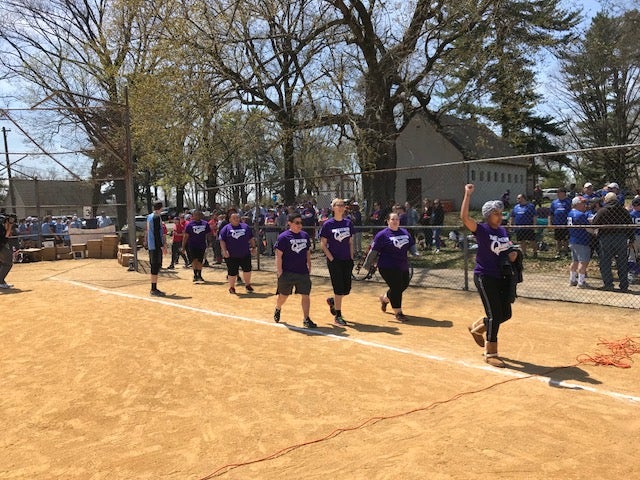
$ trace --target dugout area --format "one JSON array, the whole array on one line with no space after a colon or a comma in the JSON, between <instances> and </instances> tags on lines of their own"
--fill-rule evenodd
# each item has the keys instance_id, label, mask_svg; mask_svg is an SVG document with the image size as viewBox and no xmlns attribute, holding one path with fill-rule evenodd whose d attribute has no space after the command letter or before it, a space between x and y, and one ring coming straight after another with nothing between
<instances>
[{"instance_id":1,"label":"dugout area","mask_svg":"<svg viewBox=\"0 0 640 480\"><path fill-rule=\"evenodd\" d=\"M282 310L282 324L273 324L275 274L254 271L255 294L229 295L223 270L203 270L207 285L192 285L190 270L163 271L158 286L169 294L161 299L150 297L148 275L127 271L112 260L84 259L15 265L7 279L17 289L0 294L3 313L0 325L0 478L60 479L204 479L485 479L638 478L637 446L640 439L640 355L632 355L630 369L577 363L578 356L604 350L600 342L640 338L640 314L630 309L524 299L515 302L513 318L500 331L500 353L511 367L503 370L487 367L466 326L483 313L477 293L410 286L403 309L411 320L406 324L396 322L392 314L381 313L377 297L384 287L370 282L357 282L342 310L351 327L334 327L325 300L331 289L327 279L313 278L311 317L321 327L313 333L302 329L299 297L291 296Z\"/></svg>"}]
</instances>

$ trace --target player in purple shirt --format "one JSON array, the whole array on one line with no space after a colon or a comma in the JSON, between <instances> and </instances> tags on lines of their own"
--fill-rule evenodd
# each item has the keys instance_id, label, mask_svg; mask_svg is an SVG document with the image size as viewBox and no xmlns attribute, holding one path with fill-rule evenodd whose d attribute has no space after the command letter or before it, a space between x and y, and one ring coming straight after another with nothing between
<instances>
[{"instance_id":1,"label":"player in purple shirt","mask_svg":"<svg viewBox=\"0 0 640 480\"><path fill-rule=\"evenodd\" d=\"M203 219L203 215L201 211L197 210L192 213L192 220L186 225L182 243L182 251L188 249L188 256L191 260L194 274L193 283L206 283L201 275L205 253L207 246L207 236L211 231L209 223Z\"/></svg>"},{"instance_id":2,"label":"player in purple shirt","mask_svg":"<svg viewBox=\"0 0 640 480\"><path fill-rule=\"evenodd\" d=\"M252 268L251 257L256 251L256 245L252 230L246 223L241 222L239 214L234 212L229 216L229 223L222 228L219 235L221 250L227 266L227 277L229 288L229 293L236 294L235 286L237 277L239 273L239 269L242 268L245 287L248 292L253 292L254 290L251 284L251 274Z\"/></svg>"},{"instance_id":3,"label":"player in purple shirt","mask_svg":"<svg viewBox=\"0 0 640 480\"><path fill-rule=\"evenodd\" d=\"M295 212L288 215L287 219L289 228L279 235L276 244L277 295L274 319L276 323L280 322L282 306L293 292L294 286L296 293L301 295L301 304L304 318L303 323L304 328L314 328L318 326L309 318L310 304L310 293L312 284L310 279L311 265L311 240L308 233L304 231L300 213Z\"/></svg>"},{"instance_id":4,"label":"player in purple shirt","mask_svg":"<svg viewBox=\"0 0 640 480\"><path fill-rule=\"evenodd\" d=\"M380 296L381 308L384 313L389 302L394 311L396 319L402 322L408 321L402 310L402 298L404 290L408 287L410 279L409 270L409 265L407 256L410 250L415 244L415 240L406 229L400 228L400 219L397 213L389 213L387 220L388 227L376 234L371 245L371 250L379 255L376 264L379 271L389 288L384 295Z\"/></svg>"},{"instance_id":5,"label":"player in purple shirt","mask_svg":"<svg viewBox=\"0 0 640 480\"><path fill-rule=\"evenodd\" d=\"M353 241L355 230L351 221L344 216L346 206L344 200L336 198L332 202L333 217L326 220L321 227L320 234L321 247L326 257L334 294L334 297L327 298L331 313L334 317L334 323L339 326L347 326L346 322L342 316L342 298L349 294L352 286L353 254Z\"/></svg>"},{"instance_id":6,"label":"player in purple shirt","mask_svg":"<svg viewBox=\"0 0 640 480\"><path fill-rule=\"evenodd\" d=\"M463 223L475 236L478 247L476 257L476 266L474 270L474 282L479 293L485 310L486 317L480 319L469 326L469 330L477 344L485 348L485 359L488 364L498 367L506 367L503 361L498 355L498 341L497 337L500 324L511 318L510 288L511 282L503 273L503 269L506 262L516 262L518 253L512 250L512 246L505 228L501 226L503 205L501 201L490 201L485 203L482 208L482 213L486 223L477 223L469 214L470 199L474 189L474 184L467 184L461 207L460 217ZM486 343L483 335L486 331Z\"/></svg>"}]
</instances>

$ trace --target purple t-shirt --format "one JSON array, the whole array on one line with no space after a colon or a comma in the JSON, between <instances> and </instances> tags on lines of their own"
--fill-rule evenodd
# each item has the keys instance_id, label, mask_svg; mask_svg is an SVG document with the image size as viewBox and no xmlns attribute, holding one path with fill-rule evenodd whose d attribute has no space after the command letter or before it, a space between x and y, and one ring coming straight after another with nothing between
<instances>
[{"instance_id":1,"label":"purple t-shirt","mask_svg":"<svg viewBox=\"0 0 640 480\"><path fill-rule=\"evenodd\" d=\"M372 243L371 248L379 252L379 256L377 264L379 268L383 268L398 269L404 271L409 271L409 266L407 253L411 247L415 244L414 238L403 228L394 231L389 228L385 228L376 234Z\"/></svg>"},{"instance_id":2,"label":"purple t-shirt","mask_svg":"<svg viewBox=\"0 0 640 480\"><path fill-rule=\"evenodd\" d=\"M507 232L505 228L499 226L496 230L485 223L478 223L475 235L478 247L476 257L476 265L474 269L474 273L491 276L497 278L502 278L502 262L507 251L512 245Z\"/></svg>"},{"instance_id":3,"label":"purple t-shirt","mask_svg":"<svg viewBox=\"0 0 640 480\"><path fill-rule=\"evenodd\" d=\"M196 221L192 220L187 225L184 232L189 235L188 237L187 244L189 248L204 250L207 246L206 237L211 231L210 227L207 221L203 220Z\"/></svg>"},{"instance_id":4,"label":"purple t-shirt","mask_svg":"<svg viewBox=\"0 0 640 480\"><path fill-rule=\"evenodd\" d=\"M330 218L323 223L320 233L320 238L327 238L327 247L335 259L344 260L351 260L350 238L355 234L355 230L353 224L349 219L345 218L339 221L334 218Z\"/></svg>"},{"instance_id":5,"label":"purple t-shirt","mask_svg":"<svg viewBox=\"0 0 640 480\"><path fill-rule=\"evenodd\" d=\"M299 233L294 233L290 230L286 230L278 236L275 248L282 251L282 261L283 271L302 274L309 274L307 263L307 252L309 251L311 242L308 234L304 230Z\"/></svg>"},{"instance_id":6,"label":"purple t-shirt","mask_svg":"<svg viewBox=\"0 0 640 480\"><path fill-rule=\"evenodd\" d=\"M245 223L241 223L235 227L230 223L226 224L220 232L219 237L220 240L225 242L229 256L235 258L244 258L251 255L250 248L250 240L253 236L252 229Z\"/></svg>"}]
</instances>

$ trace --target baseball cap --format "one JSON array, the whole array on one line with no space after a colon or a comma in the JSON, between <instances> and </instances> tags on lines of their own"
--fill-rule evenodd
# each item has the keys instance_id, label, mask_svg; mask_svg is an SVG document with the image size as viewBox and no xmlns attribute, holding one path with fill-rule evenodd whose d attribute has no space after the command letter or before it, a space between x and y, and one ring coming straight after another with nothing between
<instances>
[{"instance_id":1,"label":"baseball cap","mask_svg":"<svg viewBox=\"0 0 640 480\"><path fill-rule=\"evenodd\" d=\"M594 187L592 186L594 185L590 182L588 182L584 184L584 188Z\"/></svg>"},{"instance_id":2,"label":"baseball cap","mask_svg":"<svg viewBox=\"0 0 640 480\"><path fill-rule=\"evenodd\" d=\"M640 197L636 197L632 200L631 204L634 206L640 206Z\"/></svg>"},{"instance_id":3,"label":"baseball cap","mask_svg":"<svg viewBox=\"0 0 640 480\"><path fill-rule=\"evenodd\" d=\"M618 189L619 189L619 185L617 183L613 182L609 184L608 183L608 188L613 189L613 188Z\"/></svg>"}]
</instances>

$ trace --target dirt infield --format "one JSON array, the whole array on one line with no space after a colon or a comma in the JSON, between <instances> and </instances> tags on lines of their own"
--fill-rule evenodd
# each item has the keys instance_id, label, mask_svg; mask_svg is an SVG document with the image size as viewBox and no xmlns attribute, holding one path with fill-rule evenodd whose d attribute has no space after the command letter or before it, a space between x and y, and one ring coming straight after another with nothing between
<instances>
[{"instance_id":1,"label":"dirt infield","mask_svg":"<svg viewBox=\"0 0 640 480\"><path fill-rule=\"evenodd\" d=\"M575 364L577 355L599 351L598 341L640 336L640 314L628 309L519 299L514 306L514 318L501 329L500 350L511 367L503 370L487 367L466 326L483 312L477 294L430 288L411 288L404 300L410 323L400 324L379 309L380 284L357 283L343 310L350 327L333 327L325 301L331 289L326 279L314 278L311 316L321 327L313 332L302 330L299 298L292 296L283 308L282 324L273 324L274 274L255 272L256 294L229 295L222 270L204 270L208 285L192 285L188 269L162 273L159 286L171 295L164 299L149 297L148 275L127 271L114 260L86 259L15 265L7 280L17 289L0 294L3 313L0 325L0 479L196 479L210 477L230 479L589 479L640 478L637 455L640 438L640 360L629 369ZM257 461L230 469L225 465Z\"/></svg>"}]
</instances>

